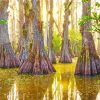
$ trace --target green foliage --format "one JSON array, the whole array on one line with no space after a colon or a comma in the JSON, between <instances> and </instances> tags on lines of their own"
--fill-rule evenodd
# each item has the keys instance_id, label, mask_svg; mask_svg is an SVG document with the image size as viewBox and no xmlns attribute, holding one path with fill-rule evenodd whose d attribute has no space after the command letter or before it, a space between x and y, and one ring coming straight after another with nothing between
<instances>
[{"instance_id":1,"label":"green foliage","mask_svg":"<svg viewBox=\"0 0 100 100\"><path fill-rule=\"evenodd\" d=\"M95 5L98 7L100 7L100 3L98 2L97 1Z\"/></svg>"},{"instance_id":2,"label":"green foliage","mask_svg":"<svg viewBox=\"0 0 100 100\"><path fill-rule=\"evenodd\" d=\"M82 44L82 37L80 32L75 30L76 29L70 29L69 32L69 38L71 42L72 47L73 51L76 45L79 52L80 52ZM53 32L53 42L52 40L53 44L54 51L56 55L60 55L61 47L62 43L62 39L61 35L55 32ZM75 45L75 43L76 43L76 44ZM47 48L46 49L47 51Z\"/></svg>"},{"instance_id":3,"label":"green foliage","mask_svg":"<svg viewBox=\"0 0 100 100\"><path fill-rule=\"evenodd\" d=\"M80 20L79 18L79 24L80 26L85 24L91 20L91 16L82 16Z\"/></svg>"},{"instance_id":4,"label":"green foliage","mask_svg":"<svg viewBox=\"0 0 100 100\"><path fill-rule=\"evenodd\" d=\"M86 2L90 0L82 0L82 2Z\"/></svg>"},{"instance_id":5,"label":"green foliage","mask_svg":"<svg viewBox=\"0 0 100 100\"><path fill-rule=\"evenodd\" d=\"M80 20L79 19L79 24L80 26L85 24L90 21L92 21L93 22L91 28L89 29L88 30L92 32L100 32L100 13L98 13L95 11L93 12L92 12L90 16L82 16ZM100 3L96 2L95 6L96 4L96 7L100 8ZM90 8L88 10L94 9L92 7L88 7Z\"/></svg>"},{"instance_id":6,"label":"green foliage","mask_svg":"<svg viewBox=\"0 0 100 100\"><path fill-rule=\"evenodd\" d=\"M48 52L48 47L44 45L45 51Z\"/></svg>"},{"instance_id":7,"label":"green foliage","mask_svg":"<svg viewBox=\"0 0 100 100\"><path fill-rule=\"evenodd\" d=\"M73 51L74 51L75 46L77 46L77 50L80 52L82 44L82 38L81 33L77 30L76 30L73 28L69 30L69 39L70 39Z\"/></svg>"},{"instance_id":8,"label":"green foliage","mask_svg":"<svg viewBox=\"0 0 100 100\"><path fill-rule=\"evenodd\" d=\"M0 24L2 25L6 25L7 23L7 21L3 19L0 19Z\"/></svg>"},{"instance_id":9,"label":"green foliage","mask_svg":"<svg viewBox=\"0 0 100 100\"><path fill-rule=\"evenodd\" d=\"M62 40L61 36L58 34L54 32L53 33L53 45L54 51L56 54L57 55L61 54L60 53L61 46Z\"/></svg>"}]
</instances>

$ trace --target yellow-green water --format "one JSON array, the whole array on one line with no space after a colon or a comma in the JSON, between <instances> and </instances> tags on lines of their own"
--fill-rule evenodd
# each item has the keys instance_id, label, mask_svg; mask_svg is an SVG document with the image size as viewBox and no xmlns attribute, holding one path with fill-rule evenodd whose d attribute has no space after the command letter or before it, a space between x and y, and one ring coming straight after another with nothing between
<instances>
[{"instance_id":1,"label":"yellow-green water","mask_svg":"<svg viewBox=\"0 0 100 100\"><path fill-rule=\"evenodd\" d=\"M40 76L22 75L18 75L17 73L18 69L0 69L0 100L100 100L100 76L90 77L85 78L83 77L78 76L74 76L75 65L76 63L76 59L74 59L72 64L58 64L54 65L57 71L55 74L52 74L44 76Z\"/></svg>"}]
</instances>

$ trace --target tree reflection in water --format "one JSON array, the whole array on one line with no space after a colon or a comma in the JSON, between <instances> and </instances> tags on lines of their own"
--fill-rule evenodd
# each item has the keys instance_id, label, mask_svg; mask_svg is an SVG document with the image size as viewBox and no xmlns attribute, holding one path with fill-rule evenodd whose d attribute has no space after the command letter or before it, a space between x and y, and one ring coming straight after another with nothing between
<instances>
[{"instance_id":1,"label":"tree reflection in water","mask_svg":"<svg viewBox=\"0 0 100 100\"><path fill-rule=\"evenodd\" d=\"M98 76L92 77L84 77L80 76L82 77L77 76L75 77L76 79L76 84L77 88L81 93L81 99L84 100L96 100L96 98L100 88L100 84L98 84L99 78ZM100 99L99 98L99 100L100 100Z\"/></svg>"},{"instance_id":2,"label":"tree reflection in water","mask_svg":"<svg viewBox=\"0 0 100 100\"><path fill-rule=\"evenodd\" d=\"M96 100L100 100L100 89L99 92L97 95Z\"/></svg>"},{"instance_id":3,"label":"tree reflection in water","mask_svg":"<svg viewBox=\"0 0 100 100\"><path fill-rule=\"evenodd\" d=\"M74 76L72 76L69 82L68 89L68 100L81 100L81 99L80 90L79 92L76 86L76 82Z\"/></svg>"},{"instance_id":4,"label":"tree reflection in water","mask_svg":"<svg viewBox=\"0 0 100 100\"><path fill-rule=\"evenodd\" d=\"M7 95L8 100L19 100L18 92L17 88L16 81L15 81L10 91L9 92L8 97Z\"/></svg>"},{"instance_id":5,"label":"tree reflection in water","mask_svg":"<svg viewBox=\"0 0 100 100\"><path fill-rule=\"evenodd\" d=\"M44 95L50 86L51 88L52 86L51 87L53 80L53 74L45 76L29 76L25 75L17 77L16 77L15 81L16 80L13 85L10 91L9 92L8 96L8 100L43 100ZM49 96L48 97L49 99Z\"/></svg>"}]
</instances>

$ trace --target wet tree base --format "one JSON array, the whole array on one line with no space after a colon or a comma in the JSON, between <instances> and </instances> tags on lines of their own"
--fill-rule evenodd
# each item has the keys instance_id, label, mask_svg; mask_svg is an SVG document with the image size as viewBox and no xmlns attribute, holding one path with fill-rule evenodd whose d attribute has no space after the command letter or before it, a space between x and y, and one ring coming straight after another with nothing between
<instances>
[{"instance_id":1,"label":"wet tree base","mask_svg":"<svg viewBox=\"0 0 100 100\"><path fill-rule=\"evenodd\" d=\"M52 65L52 64L46 55L41 56L37 57L34 53L30 53L29 57L28 58L22 65L18 73L21 74L32 74L36 75L49 74L55 72L56 72L53 66Z\"/></svg>"},{"instance_id":2,"label":"wet tree base","mask_svg":"<svg viewBox=\"0 0 100 100\"><path fill-rule=\"evenodd\" d=\"M24 50L22 53L21 51L18 57L21 63L21 66L27 58L29 53L27 49L27 51Z\"/></svg>"},{"instance_id":3,"label":"wet tree base","mask_svg":"<svg viewBox=\"0 0 100 100\"><path fill-rule=\"evenodd\" d=\"M56 58L53 50L52 49L50 54L48 51L48 54L49 58L52 63L52 64L56 64Z\"/></svg>"},{"instance_id":4,"label":"wet tree base","mask_svg":"<svg viewBox=\"0 0 100 100\"><path fill-rule=\"evenodd\" d=\"M60 58L59 62L62 63L72 63L72 61L71 57L65 56L64 56Z\"/></svg>"},{"instance_id":5,"label":"wet tree base","mask_svg":"<svg viewBox=\"0 0 100 100\"><path fill-rule=\"evenodd\" d=\"M51 64L56 64L56 58L52 58L51 62L53 63Z\"/></svg>"},{"instance_id":6,"label":"wet tree base","mask_svg":"<svg viewBox=\"0 0 100 100\"><path fill-rule=\"evenodd\" d=\"M98 56L94 57L93 56L87 59L85 57L81 57L79 58L76 66L75 75L89 76L92 76L100 74L100 60Z\"/></svg>"},{"instance_id":7,"label":"wet tree base","mask_svg":"<svg viewBox=\"0 0 100 100\"><path fill-rule=\"evenodd\" d=\"M10 43L6 43L8 44L0 44L0 68L14 68L19 66L20 64L19 60L15 57L17 56L15 56Z\"/></svg>"},{"instance_id":8,"label":"wet tree base","mask_svg":"<svg viewBox=\"0 0 100 100\"><path fill-rule=\"evenodd\" d=\"M61 56L59 62L62 63L72 63L72 59L70 54L68 48L63 48L61 54Z\"/></svg>"}]
</instances>

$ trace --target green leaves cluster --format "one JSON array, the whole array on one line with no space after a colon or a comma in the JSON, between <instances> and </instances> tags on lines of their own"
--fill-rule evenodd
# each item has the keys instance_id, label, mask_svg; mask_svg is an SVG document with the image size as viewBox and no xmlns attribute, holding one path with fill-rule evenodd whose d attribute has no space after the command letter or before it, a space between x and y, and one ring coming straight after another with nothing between
<instances>
[{"instance_id":1,"label":"green leaves cluster","mask_svg":"<svg viewBox=\"0 0 100 100\"><path fill-rule=\"evenodd\" d=\"M80 52L82 44L82 38L81 33L77 30L76 30L73 28L69 30L69 38L71 42L73 51L74 51L75 46L77 46L78 51Z\"/></svg>"},{"instance_id":2,"label":"green leaves cluster","mask_svg":"<svg viewBox=\"0 0 100 100\"><path fill-rule=\"evenodd\" d=\"M95 5L98 7L100 7L100 3L98 2L97 1Z\"/></svg>"},{"instance_id":3,"label":"green leaves cluster","mask_svg":"<svg viewBox=\"0 0 100 100\"><path fill-rule=\"evenodd\" d=\"M0 19L0 24L2 25L6 25L7 23L7 21L3 19Z\"/></svg>"},{"instance_id":4,"label":"green leaves cluster","mask_svg":"<svg viewBox=\"0 0 100 100\"><path fill-rule=\"evenodd\" d=\"M94 22L92 24L91 30L90 28L89 31L94 32L100 32L100 13L98 13L95 11L93 12L92 12L90 16L82 16L80 20L79 21L79 25L81 26L85 24L90 21ZM95 6L96 5L99 9L100 7L100 3L96 2ZM90 7L89 8L88 10L94 9Z\"/></svg>"},{"instance_id":5,"label":"green leaves cluster","mask_svg":"<svg viewBox=\"0 0 100 100\"><path fill-rule=\"evenodd\" d=\"M90 0L82 0L82 2L86 2Z\"/></svg>"},{"instance_id":6,"label":"green leaves cluster","mask_svg":"<svg viewBox=\"0 0 100 100\"><path fill-rule=\"evenodd\" d=\"M80 20L79 19L79 24L80 26L85 24L91 20L93 18L90 16L82 16Z\"/></svg>"},{"instance_id":7,"label":"green leaves cluster","mask_svg":"<svg viewBox=\"0 0 100 100\"><path fill-rule=\"evenodd\" d=\"M61 46L62 42L62 37L58 34L54 32L53 33L53 45L54 51L56 54L57 55L61 54L60 53Z\"/></svg>"}]
</instances>

